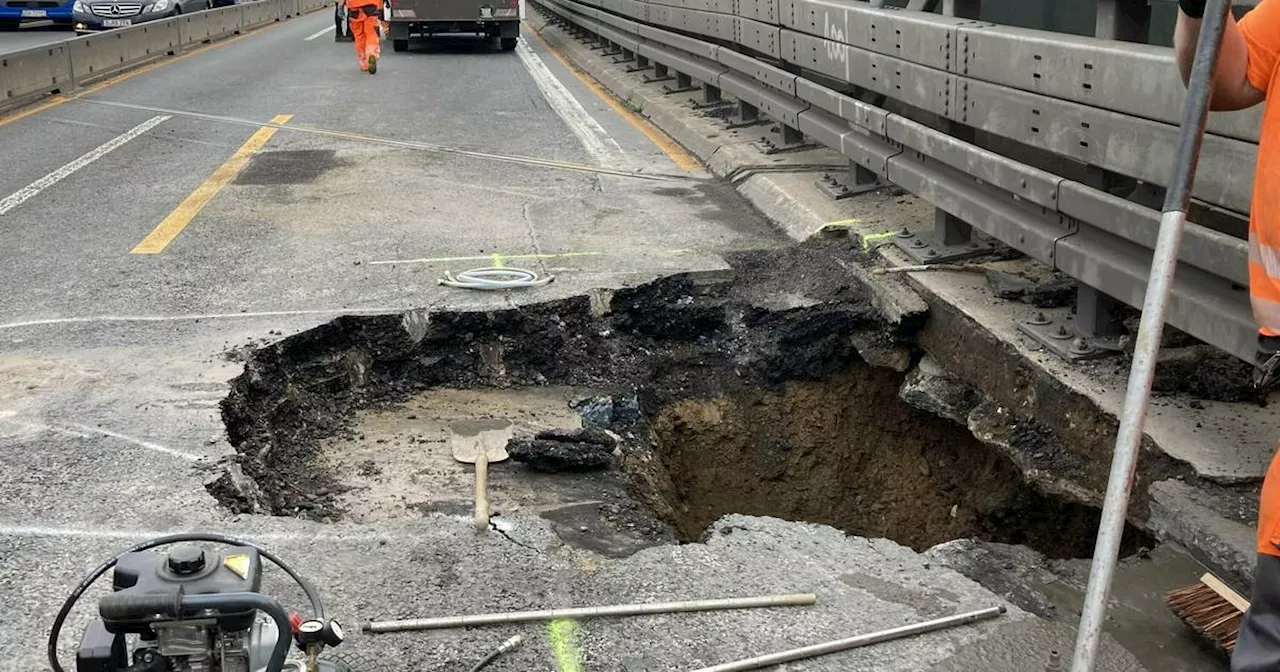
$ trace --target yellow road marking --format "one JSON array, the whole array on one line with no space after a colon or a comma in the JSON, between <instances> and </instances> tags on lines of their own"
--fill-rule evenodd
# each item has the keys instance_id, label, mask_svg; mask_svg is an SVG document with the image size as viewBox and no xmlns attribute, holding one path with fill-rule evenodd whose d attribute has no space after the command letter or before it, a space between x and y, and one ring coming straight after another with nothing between
<instances>
[{"instance_id":1,"label":"yellow road marking","mask_svg":"<svg viewBox=\"0 0 1280 672\"><path fill-rule=\"evenodd\" d=\"M691 172L702 169L703 165L698 158L686 150L655 126L646 118L625 107L608 91L593 78L583 72L541 37L536 30L529 30L531 35L600 99L637 130L643 134L652 142L678 167L686 172Z\"/></svg>"},{"instance_id":2,"label":"yellow road marking","mask_svg":"<svg viewBox=\"0 0 1280 672\"><path fill-rule=\"evenodd\" d=\"M223 164L216 170L131 251L132 254L157 254L163 251L183 230L196 215L219 193L222 188L238 175L255 153L268 142L278 129L264 126L256 132ZM283 124L288 122L293 116L281 114L272 118L271 124Z\"/></svg>"},{"instance_id":3,"label":"yellow road marking","mask_svg":"<svg viewBox=\"0 0 1280 672\"><path fill-rule=\"evenodd\" d=\"M557 665L558 672L582 672L581 658L577 646L577 632L578 626L576 621L567 619L552 620L548 625L548 637Z\"/></svg>"},{"instance_id":4,"label":"yellow road marking","mask_svg":"<svg viewBox=\"0 0 1280 672\"><path fill-rule=\"evenodd\" d=\"M268 25L234 37L208 44L173 57L164 57L146 65L112 77L66 96L58 95L44 102L0 118L0 127L38 113L81 98L155 69L240 40L267 29L284 24L280 23L273 23Z\"/></svg>"},{"instance_id":5,"label":"yellow road marking","mask_svg":"<svg viewBox=\"0 0 1280 672\"><path fill-rule=\"evenodd\" d=\"M401 260L387 260L368 262L372 265L411 263L439 263L473 261L493 261L496 267L503 267L499 264L511 260L536 260L596 256L602 256L601 252L565 252L563 253L529 254L510 255L497 253L487 256L470 256L425 258Z\"/></svg>"}]
</instances>

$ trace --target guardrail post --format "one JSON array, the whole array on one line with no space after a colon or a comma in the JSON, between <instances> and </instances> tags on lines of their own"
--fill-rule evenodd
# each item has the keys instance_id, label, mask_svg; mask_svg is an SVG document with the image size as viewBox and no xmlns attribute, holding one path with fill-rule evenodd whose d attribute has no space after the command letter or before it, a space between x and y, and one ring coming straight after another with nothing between
<instances>
[{"instance_id":1,"label":"guardrail post","mask_svg":"<svg viewBox=\"0 0 1280 672\"><path fill-rule=\"evenodd\" d=\"M1100 38L1142 43L1148 43L1151 18L1151 8L1147 0L1097 0L1097 9L1095 29L1095 36Z\"/></svg>"},{"instance_id":2,"label":"guardrail post","mask_svg":"<svg viewBox=\"0 0 1280 672\"><path fill-rule=\"evenodd\" d=\"M640 55L633 53L635 64L634 66L630 66L626 68L626 72L631 73L643 71L650 68L651 64L648 58Z\"/></svg>"},{"instance_id":3,"label":"guardrail post","mask_svg":"<svg viewBox=\"0 0 1280 672\"><path fill-rule=\"evenodd\" d=\"M904 229L895 239L894 243L918 264L934 264L971 258L989 254L992 250L991 244L973 238L972 225L941 209L936 208L934 215L934 229L931 237L918 236Z\"/></svg>"},{"instance_id":4,"label":"guardrail post","mask_svg":"<svg viewBox=\"0 0 1280 672\"><path fill-rule=\"evenodd\" d=\"M677 71L675 75L676 84L674 88L663 85L664 94L668 95L692 91L696 89L693 85L691 76Z\"/></svg>"},{"instance_id":5,"label":"guardrail post","mask_svg":"<svg viewBox=\"0 0 1280 672\"><path fill-rule=\"evenodd\" d=\"M1077 288L1075 315L1062 320L1053 320L1040 311L1018 324L1019 331L1041 344L1047 350L1070 362L1078 362L1111 356L1123 351L1123 331L1119 316L1121 302L1089 286L1080 284Z\"/></svg>"},{"instance_id":6,"label":"guardrail post","mask_svg":"<svg viewBox=\"0 0 1280 672\"><path fill-rule=\"evenodd\" d=\"M656 83L673 79L667 66L660 63L655 62L653 66L654 68L654 76L651 78L646 78L644 83Z\"/></svg>"},{"instance_id":7,"label":"guardrail post","mask_svg":"<svg viewBox=\"0 0 1280 672\"><path fill-rule=\"evenodd\" d=\"M858 163L850 161L849 169L845 176L841 177L830 174L825 174L815 183L819 190L832 199L838 200L880 189L890 185L877 174Z\"/></svg>"},{"instance_id":8,"label":"guardrail post","mask_svg":"<svg viewBox=\"0 0 1280 672\"><path fill-rule=\"evenodd\" d=\"M961 18L978 19L980 15L981 4L981 0L943 0L943 14Z\"/></svg>"},{"instance_id":9,"label":"guardrail post","mask_svg":"<svg viewBox=\"0 0 1280 672\"><path fill-rule=\"evenodd\" d=\"M703 102L694 102L693 109L703 109L713 107L720 107L728 104L723 98L723 94L721 89L710 84L704 83L702 87L703 93Z\"/></svg>"},{"instance_id":10,"label":"guardrail post","mask_svg":"<svg viewBox=\"0 0 1280 672\"><path fill-rule=\"evenodd\" d=\"M621 58L614 58L612 62L615 64L619 64L631 62L635 60L635 53L628 49L621 48Z\"/></svg>"}]
</instances>

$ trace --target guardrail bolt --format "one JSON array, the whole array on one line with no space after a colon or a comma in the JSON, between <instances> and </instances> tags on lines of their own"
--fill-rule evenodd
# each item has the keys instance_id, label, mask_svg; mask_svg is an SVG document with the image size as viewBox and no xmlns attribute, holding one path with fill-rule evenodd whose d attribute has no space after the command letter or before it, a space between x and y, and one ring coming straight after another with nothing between
<instances>
[{"instance_id":1,"label":"guardrail bolt","mask_svg":"<svg viewBox=\"0 0 1280 672\"><path fill-rule=\"evenodd\" d=\"M1070 351L1074 354L1088 354L1094 351L1094 346L1087 341L1082 337L1078 337L1071 343Z\"/></svg>"},{"instance_id":2,"label":"guardrail bolt","mask_svg":"<svg viewBox=\"0 0 1280 672\"><path fill-rule=\"evenodd\" d=\"M1039 311L1026 323L1033 325L1041 326L1048 325L1050 321L1043 311Z\"/></svg>"},{"instance_id":3,"label":"guardrail bolt","mask_svg":"<svg viewBox=\"0 0 1280 672\"><path fill-rule=\"evenodd\" d=\"M1072 336L1071 332L1066 329L1065 325L1059 324L1056 330L1050 334L1050 337L1059 340L1066 340L1071 338Z\"/></svg>"},{"instance_id":4,"label":"guardrail bolt","mask_svg":"<svg viewBox=\"0 0 1280 672\"><path fill-rule=\"evenodd\" d=\"M937 257L939 253L937 252L939 251L931 249L927 251L926 256L931 257Z\"/></svg>"},{"instance_id":5,"label":"guardrail bolt","mask_svg":"<svg viewBox=\"0 0 1280 672\"><path fill-rule=\"evenodd\" d=\"M917 239L910 242L910 247L918 249L921 248L926 247L926 243L923 240Z\"/></svg>"},{"instance_id":6,"label":"guardrail bolt","mask_svg":"<svg viewBox=\"0 0 1280 672\"><path fill-rule=\"evenodd\" d=\"M897 238L908 239L914 237L914 234L905 227L903 227L897 234Z\"/></svg>"}]
</instances>

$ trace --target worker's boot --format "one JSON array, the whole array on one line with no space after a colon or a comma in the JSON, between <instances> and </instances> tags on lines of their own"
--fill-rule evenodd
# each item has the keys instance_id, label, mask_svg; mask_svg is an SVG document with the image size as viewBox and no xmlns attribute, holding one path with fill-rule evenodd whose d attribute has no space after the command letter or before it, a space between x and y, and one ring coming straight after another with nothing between
<instances>
[{"instance_id":1,"label":"worker's boot","mask_svg":"<svg viewBox=\"0 0 1280 672\"><path fill-rule=\"evenodd\" d=\"M1254 373L1253 381L1255 389L1263 390L1271 387L1280 381L1280 336L1258 335L1258 346L1257 367Z\"/></svg>"},{"instance_id":2,"label":"worker's boot","mask_svg":"<svg viewBox=\"0 0 1280 672\"><path fill-rule=\"evenodd\" d=\"M370 54L367 59L367 70L369 74L376 74L377 68L377 64L378 56Z\"/></svg>"}]
</instances>

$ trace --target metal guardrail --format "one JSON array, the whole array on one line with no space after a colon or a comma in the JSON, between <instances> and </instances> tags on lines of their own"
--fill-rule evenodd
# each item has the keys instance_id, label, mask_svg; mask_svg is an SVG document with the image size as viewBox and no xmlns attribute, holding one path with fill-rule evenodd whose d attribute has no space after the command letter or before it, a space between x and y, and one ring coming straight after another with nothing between
<instances>
[{"instance_id":1,"label":"metal guardrail","mask_svg":"<svg viewBox=\"0 0 1280 672\"><path fill-rule=\"evenodd\" d=\"M209 42L331 5L333 0L259 0L175 17L68 39L51 44L0 55L0 111L26 104L43 96L69 92L92 81L109 76L153 59L178 53L197 44Z\"/></svg>"},{"instance_id":2,"label":"metal guardrail","mask_svg":"<svg viewBox=\"0 0 1280 672\"><path fill-rule=\"evenodd\" d=\"M702 84L715 98L727 92L747 107L845 155L851 162L932 202L940 211L1131 306L1141 307L1160 212L1073 178L1089 170L1113 172L1162 187L1167 180L1184 93L1170 49L1016 28L907 10L879 9L845 0L534 0L560 17L630 53ZM1255 354L1256 330L1248 303L1246 241L1193 223L1187 227L1168 322L1177 328L1250 362ZM1259 115L1257 111L1214 116L1204 147L1195 197L1217 208L1248 213ZM985 131L1015 152L976 143L974 131ZM1052 161L1026 161L1027 147ZM871 102L851 95L860 90L881 96Z\"/></svg>"}]
</instances>

